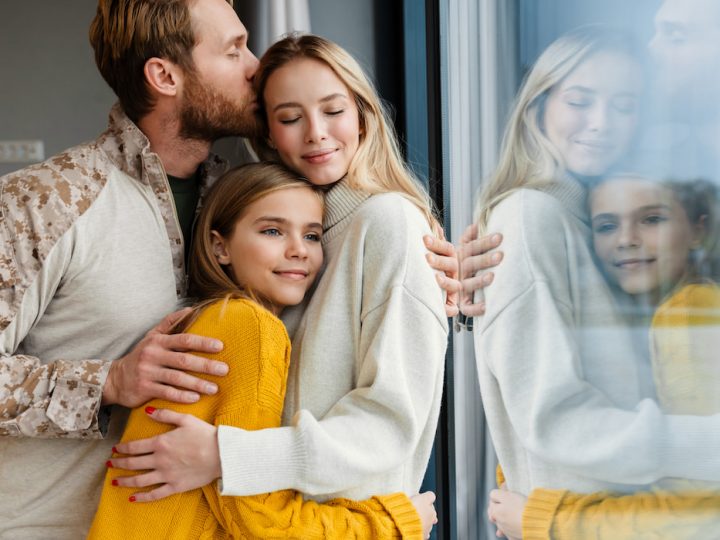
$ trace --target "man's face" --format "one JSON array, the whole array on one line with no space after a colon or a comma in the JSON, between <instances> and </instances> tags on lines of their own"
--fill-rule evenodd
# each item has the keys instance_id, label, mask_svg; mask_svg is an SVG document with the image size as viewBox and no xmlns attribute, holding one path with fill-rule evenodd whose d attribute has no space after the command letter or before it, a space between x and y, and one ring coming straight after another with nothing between
<instances>
[{"instance_id":1,"label":"man's face","mask_svg":"<svg viewBox=\"0 0 720 540\"><path fill-rule=\"evenodd\" d=\"M669 98L673 104L681 107L695 104L703 107L717 103L720 84L720 0L665 0L655 16L655 33L649 44L649 48L657 69L657 90Z\"/></svg>"},{"instance_id":2,"label":"man's face","mask_svg":"<svg viewBox=\"0 0 720 540\"><path fill-rule=\"evenodd\" d=\"M252 86L252 80L259 62L247 47L247 31L230 5L224 0L197 0L190 8L197 42L192 54L195 70L186 73L182 90L180 115L181 123L181 133L182 137L211 141L227 136L252 136L257 130L254 114L256 99Z\"/></svg>"}]
</instances>

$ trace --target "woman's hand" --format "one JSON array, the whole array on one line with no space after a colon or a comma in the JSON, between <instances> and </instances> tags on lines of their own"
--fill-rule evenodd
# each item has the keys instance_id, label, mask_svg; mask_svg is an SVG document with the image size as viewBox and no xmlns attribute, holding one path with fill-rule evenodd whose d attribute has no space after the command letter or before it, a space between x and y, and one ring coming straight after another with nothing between
<instances>
[{"instance_id":1,"label":"woman's hand","mask_svg":"<svg viewBox=\"0 0 720 540\"><path fill-rule=\"evenodd\" d=\"M154 490L136 493L130 498L131 502L143 502L157 500L173 494L187 491L207 485L221 476L221 469L216 427L188 414L182 414L166 409L156 409L147 406L146 411L153 420L178 426L171 431L149 438L118 444L114 451L127 456L110 459L111 466L118 469L145 471L137 475L117 478L117 486L138 488L159 485Z\"/></svg>"},{"instance_id":2,"label":"woman's hand","mask_svg":"<svg viewBox=\"0 0 720 540\"><path fill-rule=\"evenodd\" d=\"M423 538L429 538L433 525L437 523L437 516L435 508L433 504L436 498L434 492L428 491L411 497L410 499L421 519L423 531Z\"/></svg>"},{"instance_id":3,"label":"woman's hand","mask_svg":"<svg viewBox=\"0 0 720 540\"><path fill-rule=\"evenodd\" d=\"M490 501L488 505L488 514L490 521L497 526L497 537L507 536L510 540L522 539L522 517L527 498L520 494L505 490L504 485L499 489L495 489L490 492Z\"/></svg>"}]
</instances>

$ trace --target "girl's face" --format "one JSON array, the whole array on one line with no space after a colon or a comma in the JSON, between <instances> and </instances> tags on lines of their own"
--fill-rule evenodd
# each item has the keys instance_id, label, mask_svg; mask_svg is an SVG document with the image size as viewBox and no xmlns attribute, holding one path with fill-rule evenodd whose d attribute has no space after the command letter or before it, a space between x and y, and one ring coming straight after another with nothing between
<instances>
[{"instance_id":1,"label":"girl's face","mask_svg":"<svg viewBox=\"0 0 720 540\"><path fill-rule=\"evenodd\" d=\"M699 241L702 235L702 224L692 225L683 207L670 189L650 180L634 178L616 178L604 182L592 191L590 198L594 248L606 274L625 292L633 295L650 294L657 301L681 279L687 268L689 252Z\"/></svg>"},{"instance_id":2,"label":"girl's face","mask_svg":"<svg viewBox=\"0 0 720 540\"><path fill-rule=\"evenodd\" d=\"M322 263L323 255L320 241L322 232L323 205L317 193L305 186L277 190L250 204L244 214L236 223L230 238L224 238L213 230L213 246L220 265L229 265L233 279L236 283L247 287L257 295L268 309L277 315L286 306L299 304L313 282Z\"/></svg>"},{"instance_id":3,"label":"girl's face","mask_svg":"<svg viewBox=\"0 0 720 540\"><path fill-rule=\"evenodd\" d=\"M316 185L331 185L344 177L359 146L360 126L358 110L352 93L327 65L314 59L301 58L290 62L273 72L268 79L263 95L265 103L271 145L275 147L284 163Z\"/></svg>"},{"instance_id":4,"label":"girl's face","mask_svg":"<svg viewBox=\"0 0 720 540\"><path fill-rule=\"evenodd\" d=\"M543 126L545 134L559 152L568 171L580 176L597 176L602 174L628 150L638 122L638 104L642 83L639 65L628 56L618 53L600 52L587 59L550 91L546 100Z\"/></svg>"}]
</instances>

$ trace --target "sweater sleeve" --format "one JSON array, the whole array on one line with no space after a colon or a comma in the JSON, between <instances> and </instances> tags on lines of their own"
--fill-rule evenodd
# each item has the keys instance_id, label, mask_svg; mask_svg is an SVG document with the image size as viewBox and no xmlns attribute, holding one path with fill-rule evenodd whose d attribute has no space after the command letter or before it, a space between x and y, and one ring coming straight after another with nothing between
<instances>
[{"instance_id":1,"label":"sweater sleeve","mask_svg":"<svg viewBox=\"0 0 720 540\"><path fill-rule=\"evenodd\" d=\"M312 495L332 494L366 484L369 478L378 477L413 458L421 438L434 435L441 401L445 350L447 346L447 326L441 293L424 256L419 211L416 221L406 222L407 216L397 206L380 216L374 216L357 251L363 256L362 281L363 312L358 328L347 329L347 339L355 341L355 358L341 360L356 365L354 388L337 401L321 418L306 410L297 411L290 427L251 433L220 427L219 438L223 462L230 465L223 469L223 494L254 494L270 489L296 489Z\"/></svg>"},{"instance_id":2,"label":"sweater sleeve","mask_svg":"<svg viewBox=\"0 0 720 540\"><path fill-rule=\"evenodd\" d=\"M530 494L523 515L522 531L524 540L571 540L590 537L600 540L634 540L640 538L676 540L689 540L699 538L710 538L716 536L720 522L720 496L717 492L705 491L680 492L658 491L639 492L622 496L615 496L607 492L588 494L578 494L560 490L536 489Z\"/></svg>"},{"instance_id":3,"label":"sweater sleeve","mask_svg":"<svg viewBox=\"0 0 720 540\"><path fill-rule=\"evenodd\" d=\"M118 476L116 469L109 469L98 509L89 538L111 539L112 530L124 539L165 537L169 531L176 531L178 536L194 538L219 536L221 530L236 538L262 538L282 536L302 538L420 538L422 529L419 517L410 500L403 494L375 497L366 501L333 500L323 504L303 500L302 494L290 491L270 493L249 497L221 497L215 484L150 503L129 505L127 498L134 490L112 486L112 480ZM209 307L189 330L222 340L225 346L220 353L205 356L227 362L232 367L226 377L201 376L216 383L220 390L215 396L205 396L196 404L180 405L155 399L147 404L159 408L169 408L194 415L206 421L254 430L279 426L289 361L289 340L282 323L268 312L244 300L231 302L224 308L220 302ZM149 437L167 431L169 427L153 421L145 414L144 406L133 410L123 437L123 441Z\"/></svg>"}]
</instances>

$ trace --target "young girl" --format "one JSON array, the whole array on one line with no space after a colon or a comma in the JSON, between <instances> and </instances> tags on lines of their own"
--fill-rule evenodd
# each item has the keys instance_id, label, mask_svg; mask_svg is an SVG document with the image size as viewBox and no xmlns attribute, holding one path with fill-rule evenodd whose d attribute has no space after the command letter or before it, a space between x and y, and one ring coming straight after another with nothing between
<instances>
[{"instance_id":1,"label":"young girl","mask_svg":"<svg viewBox=\"0 0 720 540\"><path fill-rule=\"evenodd\" d=\"M323 260L321 244L323 211L323 194L277 164L253 164L231 171L221 178L209 192L198 223L190 266L190 292L200 300L177 326L176 331L198 331L223 341L224 351L207 357L227 361L231 372L225 377L207 377L220 388L219 394L204 397L196 404L172 407L208 422L257 430L279 426L290 358L290 341L278 316L286 306L298 304L314 280ZM128 504L135 501L132 490L118 488L118 469L110 468L89 538L366 538L421 537L421 523L411 501L401 493L359 502L337 499L324 504L304 502L301 495L290 490L243 498L221 497L215 483L150 504ZM122 442L167 432L170 427L152 421L146 413L170 404L156 399L132 412ZM417 499L430 529L432 495ZM219 470L218 456L208 454L194 458L211 463ZM130 486L134 477L123 478Z\"/></svg>"},{"instance_id":2,"label":"young girl","mask_svg":"<svg viewBox=\"0 0 720 540\"><path fill-rule=\"evenodd\" d=\"M717 358L720 334L720 287L706 277L709 254L715 231L715 187L704 181L658 182L639 175L623 173L613 175L592 190L590 197L594 249L601 267L611 283L638 303L653 307L649 333L651 359L658 400L666 413L706 415L720 413L720 364ZM490 513L500 530L512 537L533 538L582 538L586 537L616 539L645 537L682 539L715 537L718 525L717 510L720 499L707 485L679 480L667 480L656 485L654 490L615 498L607 492L581 495L564 491L535 489L528 498L508 491L496 490L491 494Z\"/></svg>"},{"instance_id":3,"label":"young girl","mask_svg":"<svg viewBox=\"0 0 720 540\"><path fill-rule=\"evenodd\" d=\"M260 114L266 135L256 142L262 156L274 156L326 192L323 243L326 267L310 300L283 316L294 343L282 427L254 432L220 424L216 434L174 417L169 422L180 425L171 438L183 444L164 444L169 435L149 441L117 446L120 451L146 454L119 461L120 467L149 469L135 485L165 484L137 500L147 500L214 481L221 473L205 461L184 459L184 453L211 454L221 462L223 495L247 495L292 488L321 500L341 496L360 500L376 493L418 493L432 449L440 407L448 326L441 291L427 263L423 237L437 227L427 195L406 168L379 98L355 60L340 47L320 37L310 35L283 39L266 51L255 77ZM163 421L170 418L165 411L155 411L153 418Z\"/></svg>"}]
</instances>

